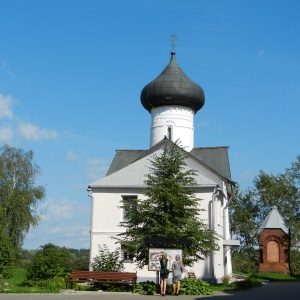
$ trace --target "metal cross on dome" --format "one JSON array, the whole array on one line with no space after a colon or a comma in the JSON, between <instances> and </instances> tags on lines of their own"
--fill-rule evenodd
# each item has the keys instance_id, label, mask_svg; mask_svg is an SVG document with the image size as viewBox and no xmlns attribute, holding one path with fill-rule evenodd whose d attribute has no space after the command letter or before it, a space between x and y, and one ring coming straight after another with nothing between
<instances>
[{"instance_id":1,"label":"metal cross on dome","mask_svg":"<svg viewBox=\"0 0 300 300\"><path fill-rule=\"evenodd\" d=\"M173 33L171 36L171 40L170 38L172 50L173 51L176 46L175 45L175 41L177 41L176 35Z\"/></svg>"}]
</instances>

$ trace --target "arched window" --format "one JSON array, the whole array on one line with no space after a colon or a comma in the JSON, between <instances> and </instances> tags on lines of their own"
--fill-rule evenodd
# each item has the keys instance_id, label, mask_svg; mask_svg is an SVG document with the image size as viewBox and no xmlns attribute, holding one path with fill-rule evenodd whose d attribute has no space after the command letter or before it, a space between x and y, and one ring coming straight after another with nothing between
<instances>
[{"instance_id":1,"label":"arched window","mask_svg":"<svg viewBox=\"0 0 300 300\"><path fill-rule=\"evenodd\" d=\"M278 243L274 241L269 241L267 245L267 261L270 262L279 262L279 247Z\"/></svg>"}]
</instances>

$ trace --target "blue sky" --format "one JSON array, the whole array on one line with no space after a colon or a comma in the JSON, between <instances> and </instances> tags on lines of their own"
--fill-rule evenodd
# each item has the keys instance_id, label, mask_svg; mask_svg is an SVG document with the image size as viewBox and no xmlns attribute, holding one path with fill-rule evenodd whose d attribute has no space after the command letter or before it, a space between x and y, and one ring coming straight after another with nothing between
<instances>
[{"instance_id":1,"label":"blue sky","mask_svg":"<svg viewBox=\"0 0 300 300\"><path fill-rule=\"evenodd\" d=\"M139 99L142 88L159 74L169 62L171 33L177 34L176 58L179 65L189 77L203 87L206 97L206 104L195 116L195 147L229 146L232 179L240 183L242 189L249 187L260 169L273 174L284 171L299 154L300 102L300 40L299 1L253 0L249 1L231 0L159 0L1 0L0 8L0 141L35 152L35 159L42 171L37 183L46 186L47 194L45 200L39 207L42 219L38 227L30 230L23 248L34 249L49 242L72 248L89 248L90 199L85 190L90 183L104 176L117 149L148 149L150 141L150 115L142 106Z\"/></svg>"}]
</instances>

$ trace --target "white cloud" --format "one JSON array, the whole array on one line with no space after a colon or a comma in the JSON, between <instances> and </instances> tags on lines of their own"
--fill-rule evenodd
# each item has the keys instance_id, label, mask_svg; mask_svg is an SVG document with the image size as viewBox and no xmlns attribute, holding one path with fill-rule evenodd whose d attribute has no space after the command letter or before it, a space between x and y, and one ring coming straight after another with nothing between
<instances>
[{"instance_id":1,"label":"white cloud","mask_svg":"<svg viewBox=\"0 0 300 300\"><path fill-rule=\"evenodd\" d=\"M41 204L38 210L43 215L37 227L31 228L23 245L25 249L37 249L42 245L49 243L53 243L55 245L80 249L81 248L89 248L90 234L90 204L87 200L82 203L75 201L70 201L65 198L59 199L50 198Z\"/></svg>"},{"instance_id":2,"label":"white cloud","mask_svg":"<svg viewBox=\"0 0 300 300\"><path fill-rule=\"evenodd\" d=\"M8 143L10 143L13 138L14 135L13 132L12 128L9 126L5 126L7 127L1 127L0 130L0 141Z\"/></svg>"},{"instance_id":3,"label":"white cloud","mask_svg":"<svg viewBox=\"0 0 300 300\"><path fill-rule=\"evenodd\" d=\"M74 216L75 212L76 203L71 202L64 198L57 201L51 198L48 199L48 200L44 202L41 208L42 213L42 217L41 215L43 221L56 221L70 219Z\"/></svg>"},{"instance_id":4,"label":"white cloud","mask_svg":"<svg viewBox=\"0 0 300 300\"><path fill-rule=\"evenodd\" d=\"M78 161L78 156L73 152L69 150L67 153L66 158L67 161Z\"/></svg>"},{"instance_id":5,"label":"white cloud","mask_svg":"<svg viewBox=\"0 0 300 300\"><path fill-rule=\"evenodd\" d=\"M6 119L7 124L2 126L0 129L0 140L7 142L12 142L13 137L16 138L19 133L19 137L23 138L30 141L49 140L49 139L53 140L57 139L58 135L57 131L53 129L49 128L42 128L29 122L26 122L19 118L14 116L13 109L13 104L17 102L13 97L5 95L0 93L0 119ZM1 67L1 60L0 62L0 69Z\"/></svg>"},{"instance_id":6,"label":"white cloud","mask_svg":"<svg viewBox=\"0 0 300 300\"><path fill-rule=\"evenodd\" d=\"M72 237L77 237L81 236L88 237L89 235L89 227L81 225L75 225L73 226L68 226L64 227L58 226L53 227L46 233L49 234L58 235L62 235L67 238Z\"/></svg>"},{"instance_id":7,"label":"white cloud","mask_svg":"<svg viewBox=\"0 0 300 300\"><path fill-rule=\"evenodd\" d=\"M0 67L5 73L7 75L10 77L14 77L14 74L13 73L9 68L6 62L4 61L0 61Z\"/></svg>"},{"instance_id":8,"label":"white cloud","mask_svg":"<svg viewBox=\"0 0 300 300\"><path fill-rule=\"evenodd\" d=\"M12 112L13 98L10 96L6 96L2 94L0 94L0 119L7 118L11 119L12 117L13 119L13 110Z\"/></svg>"},{"instance_id":9,"label":"white cloud","mask_svg":"<svg viewBox=\"0 0 300 300\"><path fill-rule=\"evenodd\" d=\"M51 139L55 140L56 139L58 135L56 130L50 129L43 129L29 122L22 122L19 124L19 128L18 130L21 136L27 140L36 140L34 141L46 139Z\"/></svg>"}]
</instances>

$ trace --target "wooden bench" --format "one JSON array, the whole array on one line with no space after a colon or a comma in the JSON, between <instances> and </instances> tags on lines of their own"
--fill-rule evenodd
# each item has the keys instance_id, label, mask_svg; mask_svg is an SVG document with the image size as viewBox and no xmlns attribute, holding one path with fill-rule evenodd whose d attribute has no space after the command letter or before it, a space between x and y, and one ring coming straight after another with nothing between
<instances>
[{"instance_id":1,"label":"wooden bench","mask_svg":"<svg viewBox=\"0 0 300 300\"><path fill-rule=\"evenodd\" d=\"M136 273L126 272L109 272L87 271L72 271L70 275L66 277L66 288L67 290L70 283L72 289L74 283L96 283L119 284L123 284L132 285L132 290L133 290L136 283L137 278L137 274Z\"/></svg>"}]
</instances>

